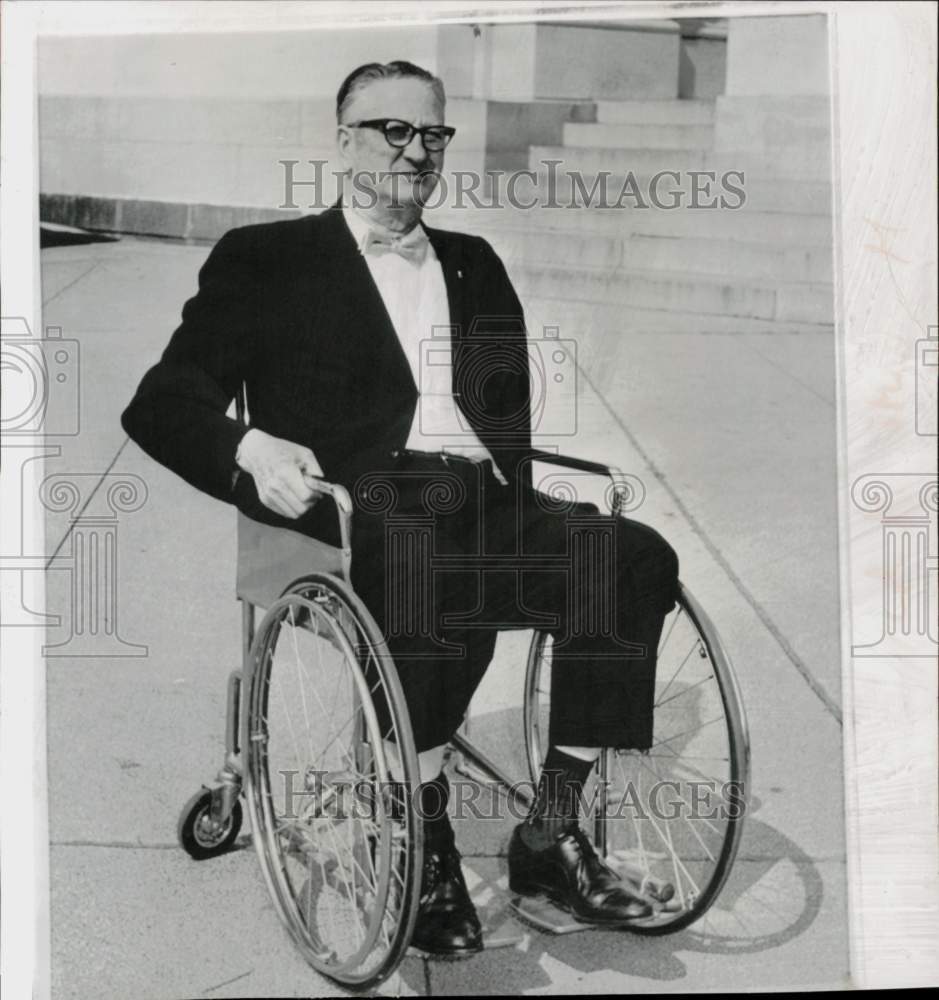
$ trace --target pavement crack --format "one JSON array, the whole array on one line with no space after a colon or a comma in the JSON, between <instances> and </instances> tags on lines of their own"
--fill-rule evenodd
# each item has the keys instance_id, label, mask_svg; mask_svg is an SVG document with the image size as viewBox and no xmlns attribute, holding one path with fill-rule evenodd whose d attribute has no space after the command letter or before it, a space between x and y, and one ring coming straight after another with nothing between
<instances>
[{"instance_id":1,"label":"pavement crack","mask_svg":"<svg viewBox=\"0 0 939 1000\"><path fill-rule=\"evenodd\" d=\"M753 344L746 340L743 345L769 365L784 375L810 393L831 409L835 408L835 401L827 397L818 391L807 382L797 376L753 345Z\"/></svg>"},{"instance_id":2,"label":"pavement crack","mask_svg":"<svg viewBox=\"0 0 939 1000\"><path fill-rule=\"evenodd\" d=\"M135 850L179 850L179 843L145 843L138 841L103 841L79 839L70 839L66 840L50 840L50 847L69 847L122 849Z\"/></svg>"},{"instance_id":3,"label":"pavement crack","mask_svg":"<svg viewBox=\"0 0 939 1000\"><path fill-rule=\"evenodd\" d=\"M253 968L249 970L215 985L204 989L202 993L210 993L223 987L241 980L251 975L254 972Z\"/></svg>"},{"instance_id":4,"label":"pavement crack","mask_svg":"<svg viewBox=\"0 0 939 1000\"><path fill-rule=\"evenodd\" d=\"M96 260L92 265L71 281L58 290L47 299L42 300L42 306L45 307L81 281L98 268L101 262L100 260Z\"/></svg>"},{"instance_id":5,"label":"pavement crack","mask_svg":"<svg viewBox=\"0 0 939 1000\"><path fill-rule=\"evenodd\" d=\"M786 657L803 678L808 686L840 726L843 724L842 712L838 704L814 676L808 666L796 652L768 613L738 575L721 551L708 535L661 470L597 387L586 371L578 364L578 370L616 424L665 491L693 531L699 538L713 559L718 563L732 583L782 650Z\"/></svg>"},{"instance_id":6,"label":"pavement crack","mask_svg":"<svg viewBox=\"0 0 939 1000\"><path fill-rule=\"evenodd\" d=\"M72 516L69 526L46 562L46 570L49 570L65 543L72 533L74 527L95 496L104 480L111 471L129 442L129 438L125 438L105 470L101 475L78 512Z\"/></svg>"}]
</instances>

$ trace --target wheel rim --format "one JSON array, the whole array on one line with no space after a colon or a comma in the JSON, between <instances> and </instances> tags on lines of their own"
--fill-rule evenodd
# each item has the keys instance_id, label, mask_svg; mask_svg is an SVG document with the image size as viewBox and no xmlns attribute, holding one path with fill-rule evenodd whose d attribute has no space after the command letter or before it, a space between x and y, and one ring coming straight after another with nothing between
<instances>
[{"instance_id":1,"label":"wheel rim","mask_svg":"<svg viewBox=\"0 0 939 1000\"><path fill-rule=\"evenodd\" d=\"M659 647L656 675L653 743L647 751L605 749L597 770L608 783L604 804L602 786L596 777L585 790L587 806L592 808L597 848L624 877L644 889L656 904L652 917L629 925L636 932L653 934L677 930L702 917L726 880L741 834L748 775L748 750L745 720L731 665L714 629L691 595L683 589L680 601L666 619ZM552 639L547 633L536 633L529 655L524 718L530 770L535 781L547 747ZM666 897L669 884L675 892L669 901Z\"/></svg>"},{"instance_id":2,"label":"wheel rim","mask_svg":"<svg viewBox=\"0 0 939 1000\"><path fill-rule=\"evenodd\" d=\"M218 847L228 836L232 828L233 821L231 817L214 829L217 825L212 823L210 815L211 804L210 802L200 809L194 820L192 828L192 838L201 849L212 850Z\"/></svg>"},{"instance_id":3,"label":"wheel rim","mask_svg":"<svg viewBox=\"0 0 939 1000\"><path fill-rule=\"evenodd\" d=\"M367 633L354 599L329 578L295 587L268 611L255 639L247 725L249 807L262 869L279 913L297 945L314 967L342 983L362 985L389 975L403 952L411 926L419 846L416 820L410 802L396 818L390 815L388 789L392 776L385 738L397 737L406 781L416 773L416 760L393 671L389 672L383 642ZM385 697L390 721L382 730L372 698Z\"/></svg>"}]
</instances>

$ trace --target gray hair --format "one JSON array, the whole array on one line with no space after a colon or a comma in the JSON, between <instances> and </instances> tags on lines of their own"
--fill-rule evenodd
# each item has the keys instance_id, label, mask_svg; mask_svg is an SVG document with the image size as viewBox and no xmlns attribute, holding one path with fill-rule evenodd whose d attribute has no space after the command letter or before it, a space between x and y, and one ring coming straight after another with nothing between
<instances>
[{"instance_id":1,"label":"gray hair","mask_svg":"<svg viewBox=\"0 0 939 1000\"><path fill-rule=\"evenodd\" d=\"M337 122L342 124L343 116L357 93L374 81L385 79L399 79L410 78L422 80L429 85L440 104L444 107L446 100L444 86L440 79L426 70L408 61L396 60L386 64L374 63L365 64L352 71L343 82L337 94L336 107Z\"/></svg>"}]
</instances>

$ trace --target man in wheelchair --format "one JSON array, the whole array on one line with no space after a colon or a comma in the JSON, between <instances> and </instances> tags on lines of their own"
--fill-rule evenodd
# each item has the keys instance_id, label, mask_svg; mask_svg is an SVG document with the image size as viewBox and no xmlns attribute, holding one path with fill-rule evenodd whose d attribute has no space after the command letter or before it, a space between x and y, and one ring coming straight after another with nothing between
<instances>
[{"instance_id":1,"label":"man in wheelchair","mask_svg":"<svg viewBox=\"0 0 939 1000\"><path fill-rule=\"evenodd\" d=\"M316 216L231 230L218 242L200 272L199 286L160 361L147 372L122 418L125 430L145 451L198 488L265 522L283 525L336 544L335 514L319 503L318 479L344 484L353 497L352 583L386 637L403 689L419 754L426 862L413 944L431 953L458 955L481 949L481 929L464 881L450 821L439 805L448 798L442 758L492 657L498 628L536 626L554 634L549 749L530 815L514 831L509 848L510 887L515 894L547 897L585 922L618 926L649 916L648 900L602 862L578 822L578 802L601 747L648 748L651 743L655 653L664 621L678 594L678 558L656 531L625 518L602 515L592 506L551 501L533 488L528 352L523 311L501 261L484 239L426 227L421 211L439 184L445 149L455 131L444 124L444 88L438 78L408 62L360 66L343 82L337 97L338 149L352 181L339 204ZM413 546L388 544L390 526L424 525L433 521L433 561L415 560ZM243 385L251 420L248 427L226 414ZM401 595L419 595L417 605L401 610Z\"/></svg>"}]
</instances>

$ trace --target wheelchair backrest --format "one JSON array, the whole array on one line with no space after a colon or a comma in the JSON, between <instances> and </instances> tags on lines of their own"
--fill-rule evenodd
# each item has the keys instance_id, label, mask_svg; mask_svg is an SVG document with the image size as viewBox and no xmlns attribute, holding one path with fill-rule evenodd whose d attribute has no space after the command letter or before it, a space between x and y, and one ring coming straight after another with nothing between
<instances>
[{"instance_id":1,"label":"wheelchair backrest","mask_svg":"<svg viewBox=\"0 0 939 1000\"><path fill-rule=\"evenodd\" d=\"M236 591L238 597L258 607L269 608L290 583L314 571L342 576L342 562L340 549L286 528L269 526L254 520L238 512L237 534L238 544Z\"/></svg>"}]
</instances>

